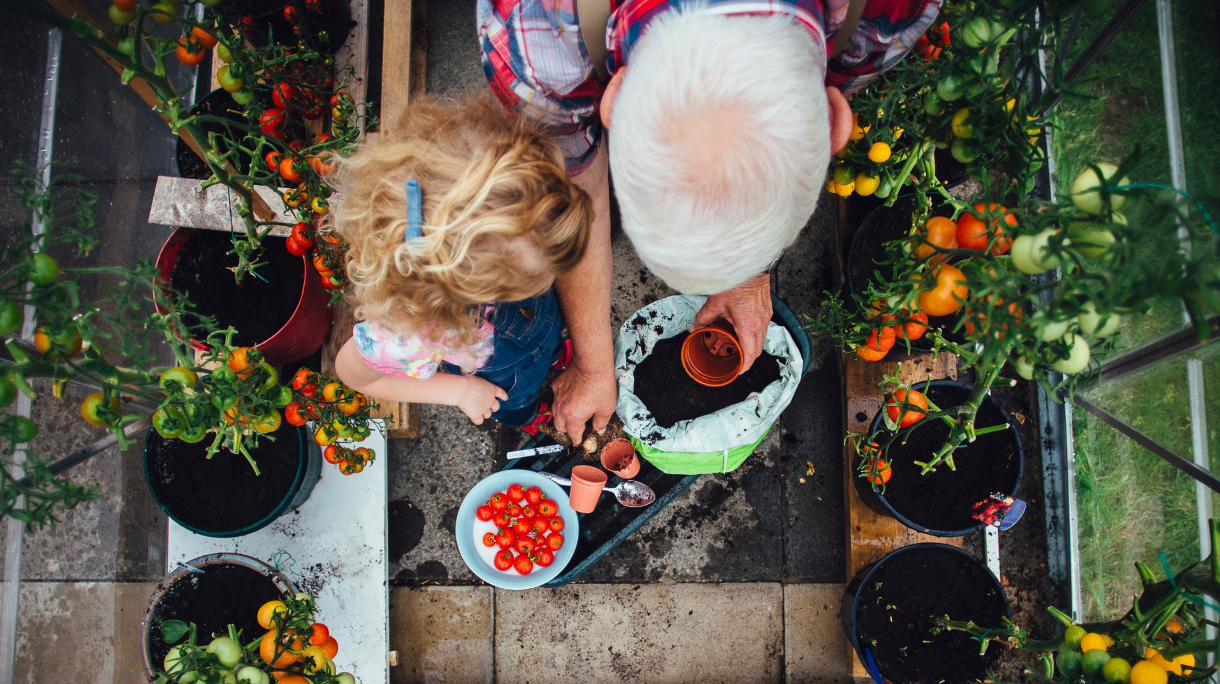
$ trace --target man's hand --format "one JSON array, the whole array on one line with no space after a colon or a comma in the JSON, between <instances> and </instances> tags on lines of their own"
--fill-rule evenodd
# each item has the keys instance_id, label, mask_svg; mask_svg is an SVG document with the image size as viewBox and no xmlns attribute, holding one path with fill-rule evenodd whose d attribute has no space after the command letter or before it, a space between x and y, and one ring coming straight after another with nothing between
<instances>
[{"instance_id":1,"label":"man's hand","mask_svg":"<svg viewBox=\"0 0 1220 684\"><path fill-rule=\"evenodd\" d=\"M615 378L612 366L597 373L587 373L574 362L552 382L552 387L555 396L552 411L556 429L569 435L574 445L583 442L586 423L592 418L594 431L600 433L605 429L616 407L617 393Z\"/></svg>"},{"instance_id":2,"label":"man's hand","mask_svg":"<svg viewBox=\"0 0 1220 684\"><path fill-rule=\"evenodd\" d=\"M742 373L746 372L761 353L772 311L769 278L769 274L764 273L732 289L709 297L696 316L690 331L703 327L717 318L724 318L733 325L740 343L743 360Z\"/></svg>"}]
</instances>

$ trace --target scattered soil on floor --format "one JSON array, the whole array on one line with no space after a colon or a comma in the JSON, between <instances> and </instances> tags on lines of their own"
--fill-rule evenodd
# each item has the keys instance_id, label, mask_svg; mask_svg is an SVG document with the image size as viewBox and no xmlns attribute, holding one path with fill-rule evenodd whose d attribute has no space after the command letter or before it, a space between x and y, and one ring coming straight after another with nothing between
<instances>
[{"instance_id":1,"label":"scattered soil on floor","mask_svg":"<svg viewBox=\"0 0 1220 684\"><path fill-rule=\"evenodd\" d=\"M871 651L881 676L886 680L908 684L950 684L983 681L987 676L987 669L999 656L1000 648L989 648L986 655L979 656L977 643L969 634L959 631L942 631L933 635L936 617L946 616L955 621L973 621L978 625L1001 627L1006 601L985 566L971 562L962 554L941 549L920 549L902 553L890 559L870 577L867 585L861 587L856 629L857 643Z\"/></svg>"},{"instance_id":2,"label":"scattered soil on floor","mask_svg":"<svg viewBox=\"0 0 1220 684\"><path fill-rule=\"evenodd\" d=\"M258 276L246 275L240 285L236 282L232 268L238 265L237 256L228 253L232 246L232 239L229 233L211 230L195 230L179 255L171 280L171 287L188 298L198 316L188 314L184 319L189 326L199 325L199 316L214 316L219 331L231 326L238 330L232 342L239 346L253 346L273 336L291 317L299 302L305 275L305 262L303 257L294 256L286 251L286 238L265 237L259 261L265 262L256 268Z\"/></svg>"},{"instance_id":3,"label":"scattered soil on floor","mask_svg":"<svg viewBox=\"0 0 1220 684\"><path fill-rule=\"evenodd\" d=\"M1018 446L1008 430L979 435L975 441L954 452L955 471L942 464L927 475L920 475L921 467L914 461L927 461L949 436L949 427L939 420L925 420L909 435L905 444L895 441L888 451L894 473L885 488L885 497L895 509L914 522L928 528L945 531L965 530L979 524L971 517L974 503L986 500L992 492L1012 493L1016 489L1019 466ZM969 388L935 386L928 394L928 400L944 409L959 405L968 397ZM985 402L976 414L976 427L982 428L1005 423L1003 413Z\"/></svg>"},{"instance_id":4,"label":"scattered soil on floor","mask_svg":"<svg viewBox=\"0 0 1220 684\"><path fill-rule=\"evenodd\" d=\"M272 435L276 442L261 436L257 449L251 451L262 475L256 475L244 456L221 449L209 460L206 455L211 436L196 444L189 444L178 439L165 439L150 429L146 454L150 482L155 496L181 524L216 532L235 532L255 523L270 515L290 491L301 463L299 429L285 422Z\"/></svg>"},{"instance_id":5,"label":"scattered soil on floor","mask_svg":"<svg viewBox=\"0 0 1220 684\"><path fill-rule=\"evenodd\" d=\"M205 565L203 573L185 572L165 593L149 622L149 649L153 665L160 667L171 645L166 644L161 634L161 626L164 621L176 619L197 625L197 644L204 646L210 642L213 634L227 634L227 626L232 623L241 632L242 642L247 643L265 632L257 624L257 611L265 602L282 597L282 593L270 578L250 568L235 564L218 563Z\"/></svg>"},{"instance_id":6,"label":"scattered soil on floor","mask_svg":"<svg viewBox=\"0 0 1220 684\"><path fill-rule=\"evenodd\" d=\"M658 341L649 356L635 367L635 394L649 410L660 427L669 428L681 421L701 417L745 400L750 394L761 391L780 377L779 359L765 352L756 360L749 370L727 385L713 388L699 384L688 375L681 362L681 348L686 336L680 335Z\"/></svg>"}]
</instances>

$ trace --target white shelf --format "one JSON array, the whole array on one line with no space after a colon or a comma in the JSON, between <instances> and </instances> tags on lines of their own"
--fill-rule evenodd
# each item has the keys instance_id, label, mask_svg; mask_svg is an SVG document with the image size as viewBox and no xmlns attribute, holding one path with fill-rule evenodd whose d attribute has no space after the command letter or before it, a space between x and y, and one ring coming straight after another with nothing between
<instances>
[{"instance_id":1,"label":"white shelf","mask_svg":"<svg viewBox=\"0 0 1220 684\"><path fill-rule=\"evenodd\" d=\"M258 532L229 540L199 536L170 521L168 535L167 571L176 567L178 562L217 552L233 552L247 554L280 569L301 591L307 591L317 596L317 620L325 624L341 646L334 660L339 670L353 673L361 684L389 684L388 570L387 559L387 484L386 439L377 429L361 445L375 450L376 460L361 473L344 477L333 464L323 463L322 476L308 500L296 511L284 515Z\"/></svg>"}]
</instances>

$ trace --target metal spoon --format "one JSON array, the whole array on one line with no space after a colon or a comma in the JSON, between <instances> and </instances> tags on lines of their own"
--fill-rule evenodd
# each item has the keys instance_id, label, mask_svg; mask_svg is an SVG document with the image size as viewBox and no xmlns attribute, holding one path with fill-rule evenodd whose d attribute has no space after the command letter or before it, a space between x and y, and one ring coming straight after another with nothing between
<instances>
[{"instance_id":1,"label":"metal spoon","mask_svg":"<svg viewBox=\"0 0 1220 684\"><path fill-rule=\"evenodd\" d=\"M640 507L648 505L654 502L656 498L655 493L646 484L633 480L626 480L614 487L603 487L603 491L607 491L613 493L620 504L627 507ZM571 486L571 480L548 472L540 472L545 476L559 485L569 487Z\"/></svg>"}]
</instances>

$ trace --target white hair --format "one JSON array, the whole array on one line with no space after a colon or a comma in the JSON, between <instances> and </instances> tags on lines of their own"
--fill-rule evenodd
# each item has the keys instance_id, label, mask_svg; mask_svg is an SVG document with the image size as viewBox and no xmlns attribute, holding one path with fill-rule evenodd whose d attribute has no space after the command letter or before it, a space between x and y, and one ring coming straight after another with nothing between
<instances>
[{"instance_id":1,"label":"white hair","mask_svg":"<svg viewBox=\"0 0 1220 684\"><path fill-rule=\"evenodd\" d=\"M686 294L713 294L735 287L761 272L793 242L813 212L829 165L830 147L824 63L811 36L788 16L720 16L698 9L671 12L652 21L630 55L630 61L612 110L610 162L624 229L645 264L673 288Z\"/></svg>"}]
</instances>

